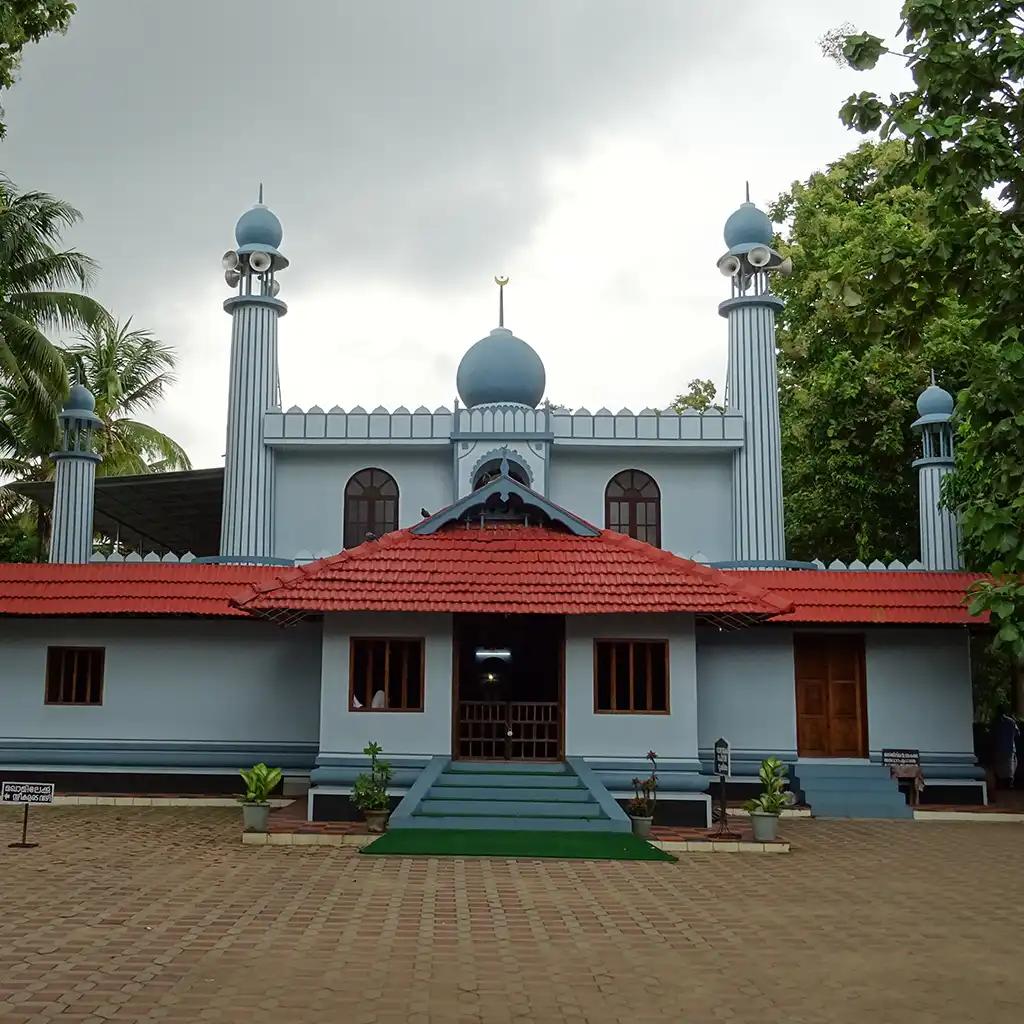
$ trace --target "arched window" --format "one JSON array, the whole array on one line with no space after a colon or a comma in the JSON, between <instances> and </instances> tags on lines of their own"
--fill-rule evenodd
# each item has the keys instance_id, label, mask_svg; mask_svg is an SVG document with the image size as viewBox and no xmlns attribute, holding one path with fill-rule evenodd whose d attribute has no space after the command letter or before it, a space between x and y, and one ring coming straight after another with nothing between
<instances>
[{"instance_id":1,"label":"arched window","mask_svg":"<svg viewBox=\"0 0 1024 1024\"><path fill-rule=\"evenodd\" d=\"M619 473L610 480L605 490L605 524L607 529L624 534L657 547L661 547L660 518L660 491L654 479L642 471L630 469Z\"/></svg>"},{"instance_id":2,"label":"arched window","mask_svg":"<svg viewBox=\"0 0 1024 1024\"><path fill-rule=\"evenodd\" d=\"M346 484L344 496L344 548L350 548L366 542L370 533L377 537L398 529L398 503L399 493L397 483L390 474L378 468L366 468L355 473Z\"/></svg>"}]
</instances>

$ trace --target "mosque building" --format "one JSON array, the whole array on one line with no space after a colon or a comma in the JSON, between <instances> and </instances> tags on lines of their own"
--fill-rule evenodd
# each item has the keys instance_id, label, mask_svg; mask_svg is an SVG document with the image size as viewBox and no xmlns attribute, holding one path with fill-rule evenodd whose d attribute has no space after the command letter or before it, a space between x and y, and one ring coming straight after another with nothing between
<instances>
[{"instance_id":1,"label":"mosque building","mask_svg":"<svg viewBox=\"0 0 1024 1024\"><path fill-rule=\"evenodd\" d=\"M261 200L236 223L236 245L223 257L232 335L224 469L96 479L93 397L76 385L65 403L54 483L17 486L54 513L49 563L0 566L0 760L3 778L57 779L59 787L127 792L235 789L238 769L259 761L282 766L290 791L307 790L310 818L352 818L349 795L369 741L379 742L395 769L393 827L621 829L632 781L658 752L661 819L681 823L709 822L714 742L726 737L732 753L731 793L750 789L762 759L775 754L788 764L793 786L819 815L909 818L912 810L882 761L885 749L918 750L930 799L984 801L985 783L973 751L970 637L983 623L967 614L956 518L939 501L941 478L952 469L952 397L932 381L918 400L920 554L906 563L833 565L786 560L774 318L783 305L770 283L791 266L774 248L772 222L748 200L727 219L721 268L731 291L718 308L727 325L728 367L723 409L573 411L543 403L546 380L542 357L500 321L461 358L454 408L282 408L278 367L278 327L284 315L282 225ZM136 551L128 556L93 552L96 532ZM564 774L578 777L573 799L552 796Z\"/></svg>"}]
</instances>

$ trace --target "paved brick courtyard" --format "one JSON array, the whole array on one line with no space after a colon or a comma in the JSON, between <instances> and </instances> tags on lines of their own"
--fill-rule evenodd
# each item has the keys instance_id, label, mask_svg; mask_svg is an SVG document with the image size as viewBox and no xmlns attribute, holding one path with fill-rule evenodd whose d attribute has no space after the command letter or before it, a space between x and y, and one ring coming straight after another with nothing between
<instances>
[{"instance_id":1,"label":"paved brick courtyard","mask_svg":"<svg viewBox=\"0 0 1024 1024\"><path fill-rule=\"evenodd\" d=\"M0 808L0 1022L124 1021L385 1024L440 1022L807 1022L995 1022L1019 1018L1024 999L1020 952L1024 938L1024 825L783 822L783 834L795 843L790 857L689 853L678 864L404 860L362 857L348 848L241 846L237 810L70 807L35 812L36 851L9 850L21 820L16 808Z\"/></svg>"}]
</instances>

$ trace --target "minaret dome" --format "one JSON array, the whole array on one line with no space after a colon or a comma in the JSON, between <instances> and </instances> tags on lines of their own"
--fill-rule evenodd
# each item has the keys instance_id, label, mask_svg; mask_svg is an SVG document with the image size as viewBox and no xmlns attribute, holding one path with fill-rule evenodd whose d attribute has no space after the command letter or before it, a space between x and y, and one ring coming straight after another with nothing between
<instances>
[{"instance_id":1,"label":"minaret dome","mask_svg":"<svg viewBox=\"0 0 1024 1024\"><path fill-rule=\"evenodd\" d=\"M747 200L727 218L723 233L726 245L731 250L758 245L770 245L773 239L774 231L772 223L768 216L751 202Z\"/></svg>"}]
</instances>

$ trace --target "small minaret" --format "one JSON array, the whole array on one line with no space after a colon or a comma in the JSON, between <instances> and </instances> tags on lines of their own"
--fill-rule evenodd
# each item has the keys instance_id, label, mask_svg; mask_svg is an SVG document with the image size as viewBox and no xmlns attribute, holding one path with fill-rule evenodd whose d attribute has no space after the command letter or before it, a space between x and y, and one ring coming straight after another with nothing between
<instances>
[{"instance_id":1,"label":"small minaret","mask_svg":"<svg viewBox=\"0 0 1024 1024\"><path fill-rule=\"evenodd\" d=\"M224 309L232 316L232 332L220 554L228 559L260 561L273 556L274 476L273 450L263 443L263 413L279 404L279 379L277 349L278 319L288 311L284 302L277 298L279 285L274 275L289 264L278 248L283 234L279 219L262 203L262 185L258 203L240 217L235 230L237 249L225 252L222 263L228 285L238 291L224 302Z\"/></svg>"},{"instance_id":2,"label":"small minaret","mask_svg":"<svg viewBox=\"0 0 1024 1024\"><path fill-rule=\"evenodd\" d=\"M912 463L918 473L919 495L920 557L926 569L933 571L956 571L963 568L960 550L960 532L956 513L940 504L942 480L953 470L953 434L951 422L954 406L953 396L936 384L933 372L930 384L917 399L918 418L911 426L921 434L921 456Z\"/></svg>"},{"instance_id":3,"label":"small minaret","mask_svg":"<svg viewBox=\"0 0 1024 1024\"><path fill-rule=\"evenodd\" d=\"M58 416L61 438L61 448L50 454L56 464L49 556L49 561L55 563L87 563L92 553L96 466L102 459L93 450L93 435L101 422L94 412L95 401L91 393L82 385L76 383L70 390L66 403Z\"/></svg>"},{"instance_id":4,"label":"small minaret","mask_svg":"<svg viewBox=\"0 0 1024 1024\"><path fill-rule=\"evenodd\" d=\"M790 274L792 265L771 247L774 232L769 217L749 201L749 187L746 200L728 219L723 233L728 250L718 261L719 270L731 280L731 297L720 304L719 313L728 320L727 405L744 414L744 445L736 452L733 470L733 559L744 564L785 560L779 404L774 316L783 308L783 301L771 293L768 274L772 272Z\"/></svg>"}]
</instances>

